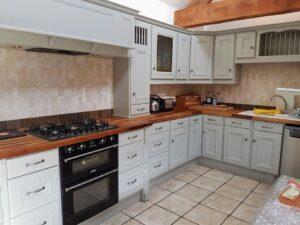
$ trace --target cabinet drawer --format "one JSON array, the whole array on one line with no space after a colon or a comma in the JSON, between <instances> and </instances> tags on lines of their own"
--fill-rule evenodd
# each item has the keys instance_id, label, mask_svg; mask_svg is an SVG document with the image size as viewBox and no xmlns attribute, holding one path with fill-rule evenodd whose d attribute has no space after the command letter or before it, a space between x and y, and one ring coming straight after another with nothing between
<instances>
[{"instance_id":1,"label":"cabinet drawer","mask_svg":"<svg viewBox=\"0 0 300 225\"><path fill-rule=\"evenodd\" d=\"M222 125L223 121L223 118L221 117L215 116L211 116L205 115L203 120L204 122L205 123L218 125Z\"/></svg>"},{"instance_id":2,"label":"cabinet drawer","mask_svg":"<svg viewBox=\"0 0 300 225\"><path fill-rule=\"evenodd\" d=\"M119 148L119 168L120 172L124 172L128 170L144 164L144 157L146 149L145 148L144 142L142 141L143 142L134 143L129 145L123 146Z\"/></svg>"},{"instance_id":3,"label":"cabinet drawer","mask_svg":"<svg viewBox=\"0 0 300 225\"><path fill-rule=\"evenodd\" d=\"M251 121L249 120L242 119L232 118L225 118L225 125L228 126L240 128L246 128L250 129L251 125Z\"/></svg>"},{"instance_id":4,"label":"cabinet drawer","mask_svg":"<svg viewBox=\"0 0 300 225\"><path fill-rule=\"evenodd\" d=\"M28 175L13 179L8 181L8 186L10 206L10 212L11 218L13 218L20 215L40 207L54 201L59 200L60 192L59 171L58 167L54 167L49 169L38 172Z\"/></svg>"},{"instance_id":5,"label":"cabinet drawer","mask_svg":"<svg viewBox=\"0 0 300 225\"><path fill-rule=\"evenodd\" d=\"M168 120L167 122L157 123L152 125L151 128L151 134L155 134L163 132L169 131L170 127L170 124Z\"/></svg>"},{"instance_id":6,"label":"cabinet drawer","mask_svg":"<svg viewBox=\"0 0 300 225\"><path fill-rule=\"evenodd\" d=\"M143 188L145 180L144 181L145 173L145 169L143 164L142 166L132 169L123 173L119 174L119 200L121 200L129 196L130 195L135 193L139 191Z\"/></svg>"},{"instance_id":7,"label":"cabinet drawer","mask_svg":"<svg viewBox=\"0 0 300 225\"><path fill-rule=\"evenodd\" d=\"M136 130L124 133L121 133L119 136L119 146L122 146L130 144L136 142L143 141L144 139L144 130L142 129L138 130Z\"/></svg>"},{"instance_id":8,"label":"cabinet drawer","mask_svg":"<svg viewBox=\"0 0 300 225\"><path fill-rule=\"evenodd\" d=\"M169 132L165 132L163 133L157 134L152 136L150 145L149 150L149 157L160 154L169 150Z\"/></svg>"},{"instance_id":9,"label":"cabinet drawer","mask_svg":"<svg viewBox=\"0 0 300 225\"><path fill-rule=\"evenodd\" d=\"M139 105L131 105L131 115L137 115L148 114L149 112L149 104L141 104Z\"/></svg>"},{"instance_id":10,"label":"cabinet drawer","mask_svg":"<svg viewBox=\"0 0 300 225\"><path fill-rule=\"evenodd\" d=\"M181 118L183 119L172 120L171 123L171 130L178 129L178 128L187 127L189 124L189 118Z\"/></svg>"},{"instance_id":11,"label":"cabinet drawer","mask_svg":"<svg viewBox=\"0 0 300 225\"><path fill-rule=\"evenodd\" d=\"M203 119L202 115L198 115L194 116L191 116L189 119L189 123L190 125L197 124L202 122L202 117Z\"/></svg>"},{"instance_id":12,"label":"cabinet drawer","mask_svg":"<svg viewBox=\"0 0 300 225\"><path fill-rule=\"evenodd\" d=\"M34 224L43 225L61 225L62 223L60 205L59 200L55 202L47 205L31 212L27 213L23 215L10 220L10 224L13 225L17 225Z\"/></svg>"},{"instance_id":13,"label":"cabinet drawer","mask_svg":"<svg viewBox=\"0 0 300 225\"><path fill-rule=\"evenodd\" d=\"M148 166L149 178L151 179L156 177L168 171L169 169L169 154L170 153L166 152L164 154L158 155L154 157L150 158Z\"/></svg>"},{"instance_id":14,"label":"cabinet drawer","mask_svg":"<svg viewBox=\"0 0 300 225\"><path fill-rule=\"evenodd\" d=\"M282 134L283 130L283 124L273 123L265 122L255 121L254 124L254 129L260 131L275 133L277 133Z\"/></svg>"},{"instance_id":15,"label":"cabinet drawer","mask_svg":"<svg viewBox=\"0 0 300 225\"><path fill-rule=\"evenodd\" d=\"M42 152L15 158L7 160L7 165L8 179L14 178L20 176L35 172L55 166L59 165L58 150L49 150L51 151Z\"/></svg>"}]
</instances>

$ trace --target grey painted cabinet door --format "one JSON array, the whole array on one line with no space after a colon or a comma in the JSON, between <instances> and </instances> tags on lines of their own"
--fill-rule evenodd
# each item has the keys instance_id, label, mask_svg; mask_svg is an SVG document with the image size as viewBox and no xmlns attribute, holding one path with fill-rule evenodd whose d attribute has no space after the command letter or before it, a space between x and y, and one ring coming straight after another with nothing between
<instances>
[{"instance_id":1,"label":"grey painted cabinet door","mask_svg":"<svg viewBox=\"0 0 300 225\"><path fill-rule=\"evenodd\" d=\"M186 162L188 158L188 127L184 127L182 128L176 129L171 131L170 134L170 168L174 168Z\"/></svg>"},{"instance_id":2,"label":"grey painted cabinet door","mask_svg":"<svg viewBox=\"0 0 300 225\"><path fill-rule=\"evenodd\" d=\"M258 131L253 132L252 155L251 168L254 169L264 172L265 172L277 175L279 171L279 167L281 151L282 135L280 134L271 133Z\"/></svg>"},{"instance_id":3,"label":"grey painted cabinet door","mask_svg":"<svg viewBox=\"0 0 300 225\"><path fill-rule=\"evenodd\" d=\"M226 162L237 165L249 168L250 166L251 149L250 140L250 130L248 129L237 128L233 127L225 126L224 150L224 154L223 159Z\"/></svg>"},{"instance_id":4,"label":"grey painted cabinet door","mask_svg":"<svg viewBox=\"0 0 300 225\"><path fill-rule=\"evenodd\" d=\"M205 157L221 161L222 159L222 152L223 132L223 127L219 125L210 124L204 123L203 128L203 134L202 151L203 157Z\"/></svg>"},{"instance_id":5,"label":"grey painted cabinet door","mask_svg":"<svg viewBox=\"0 0 300 225\"><path fill-rule=\"evenodd\" d=\"M246 32L244 33L240 33L236 35L236 58L254 58L255 54L255 46L256 36L256 32Z\"/></svg>"},{"instance_id":6,"label":"grey painted cabinet door","mask_svg":"<svg viewBox=\"0 0 300 225\"><path fill-rule=\"evenodd\" d=\"M228 80L234 79L235 67L234 61L235 45L235 36L234 34L231 34L227 35L222 35L216 36L215 45L215 53L214 74L214 79L226 80L230 79Z\"/></svg>"},{"instance_id":7,"label":"grey painted cabinet door","mask_svg":"<svg viewBox=\"0 0 300 225\"><path fill-rule=\"evenodd\" d=\"M201 156L202 142L202 125L200 122L199 124L195 124L190 126L189 131L189 159L193 159L197 157Z\"/></svg>"},{"instance_id":8,"label":"grey painted cabinet door","mask_svg":"<svg viewBox=\"0 0 300 225\"><path fill-rule=\"evenodd\" d=\"M178 33L178 37L177 58L177 68L176 79L187 79L189 74L190 54L190 35L182 34L183 33Z\"/></svg>"}]
</instances>

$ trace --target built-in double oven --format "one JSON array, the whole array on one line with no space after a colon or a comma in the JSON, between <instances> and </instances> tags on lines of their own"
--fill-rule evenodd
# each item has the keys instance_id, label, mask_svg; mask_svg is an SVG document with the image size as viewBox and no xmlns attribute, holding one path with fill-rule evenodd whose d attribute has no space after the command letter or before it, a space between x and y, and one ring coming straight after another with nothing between
<instances>
[{"instance_id":1,"label":"built-in double oven","mask_svg":"<svg viewBox=\"0 0 300 225\"><path fill-rule=\"evenodd\" d=\"M61 183L62 189L62 208L64 225L75 225L91 217L117 203L118 201L118 136L116 135L106 137L63 147L60 148Z\"/></svg>"}]
</instances>

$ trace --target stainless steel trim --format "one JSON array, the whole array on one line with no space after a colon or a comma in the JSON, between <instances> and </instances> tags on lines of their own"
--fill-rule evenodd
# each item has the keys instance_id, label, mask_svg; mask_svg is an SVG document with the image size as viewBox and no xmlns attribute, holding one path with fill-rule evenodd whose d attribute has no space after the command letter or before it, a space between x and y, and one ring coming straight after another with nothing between
<instances>
[{"instance_id":1,"label":"stainless steel trim","mask_svg":"<svg viewBox=\"0 0 300 225\"><path fill-rule=\"evenodd\" d=\"M86 153L76 156L64 159L64 162L67 163L67 162L75 159L80 158L84 156L88 156L89 155L100 152L105 151L111 148L118 147L118 144L111 146L97 150L90 152Z\"/></svg>"},{"instance_id":2,"label":"stainless steel trim","mask_svg":"<svg viewBox=\"0 0 300 225\"><path fill-rule=\"evenodd\" d=\"M78 184L67 188L65 188L65 192L68 192L74 189L82 186L86 184L88 184L94 181L104 177L113 173L117 172L119 170L117 169L111 171L96 177L84 182Z\"/></svg>"},{"instance_id":3,"label":"stainless steel trim","mask_svg":"<svg viewBox=\"0 0 300 225\"><path fill-rule=\"evenodd\" d=\"M44 185L42 188L32 191L30 191L26 192L26 195L29 195L38 193L46 189L46 188Z\"/></svg>"},{"instance_id":4,"label":"stainless steel trim","mask_svg":"<svg viewBox=\"0 0 300 225\"><path fill-rule=\"evenodd\" d=\"M25 165L26 167L33 166L40 164L45 162L45 159L43 159L37 162L31 163L26 163Z\"/></svg>"}]
</instances>

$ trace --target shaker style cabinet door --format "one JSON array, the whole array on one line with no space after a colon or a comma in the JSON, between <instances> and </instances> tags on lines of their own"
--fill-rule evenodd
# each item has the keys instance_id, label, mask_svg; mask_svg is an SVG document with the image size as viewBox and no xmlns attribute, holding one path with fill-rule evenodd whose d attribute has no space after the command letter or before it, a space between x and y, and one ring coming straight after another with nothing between
<instances>
[{"instance_id":1,"label":"shaker style cabinet door","mask_svg":"<svg viewBox=\"0 0 300 225\"><path fill-rule=\"evenodd\" d=\"M256 32L247 32L245 33L240 33L236 35L236 58L253 58L255 55L255 46L256 36Z\"/></svg>"},{"instance_id":2,"label":"shaker style cabinet door","mask_svg":"<svg viewBox=\"0 0 300 225\"><path fill-rule=\"evenodd\" d=\"M189 74L190 54L190 35L182 34L183 33L178 33L178 39L177 58L177 68L176 79L187 79Z\"/></svg>"},{"instance_id":3,"label":"shaker style cabinet door","mask_svg":"<svg viewBox=\"0 0 300 225\"><path fill-rule=\"evenodd\" d=\"M193 159L198 157L201 156L202 142L202 123L200 123L198 124L190 125L189 132L189 159Z\"/></svg>"},{"instance_id":4,"label":"shaker style cabinet door","mask_svg":"<svg viewBox=\"0 0 300 225\"><path fill-rule=\"evenodd\" d=\"M257 131L253 132L252 155L251 168L257 170L268 173L270 173L278 176L279 168L281 151L282 135L280 134Z\"/></svg>"},{"instance_id":5,"label":"shaker style cabinet door","mask_svg":"<svg viewBox=\"0 0 300 225\"><path fill-rule=\"evenodd\" d=\"M218 125L204 123L203 128L203 134L202 151L203 157L205 157L221 161L222 159L222 139L223 133L222 126Z\"/></svg>"},{"instance_id":6,"label":"shaker style cabinet door","mask_svg":"<svg viewBox=\"0 0 300 225\"><path fill-rule=\"evenodd\" d=\"M155 26L152 26L152 74L151 79L175 79L176 75L177 41L177 32L173 31L163 28Z\"/></svg>"},{"instance_id":7,"label":"shaker style cabinet door","mask_svg":"<svg viewBox=\"0 0 300 225\"><path fill-rule=\"evenodd\" d=\"M170 134L170 167L171 169L176 167L186 162L188 158L188 127L182 127L184 128L179 128L171 131Z\"/></svg>"},{"instance_id":8,"label":"shaker style cabinet door","mask_svg":"<svg viewBox=\"0 0 300 225\"><path fill-rule=\"evenodd\" d=\"M191 39L191 49L190 70L190 79L195 80L210 79L212 78L213 66L213 40L214 40L212 36L192 36Z\"/></svg>"},{"instance_id":9,"label":"shaker style cabinet door","mask_svg":"<svg viewBox=\"0 0 300 225\"><path fill-rule=\"evenodd\" d=\"M228 80L234 79L235 67L234 61L235 45L235 36L234 34L230 34L228 35L222 35L216 36L215 45L215 52L214 73L214 79L224 80Z\"/></svg>"},{"instance_id":10,"label":"shaker style cabinet door","mask_svg":"<svg viewBox=\"0 0 300 225\"><path fill-rule=\"evenodd\" d=\"M249 168L250 166L250 157L251 153L250 138L250 130L248 129L237 128L233 127L225 126L224 150L224 158L223 156L224 161L233 164Z\"/></svg>"}]
</instances>

